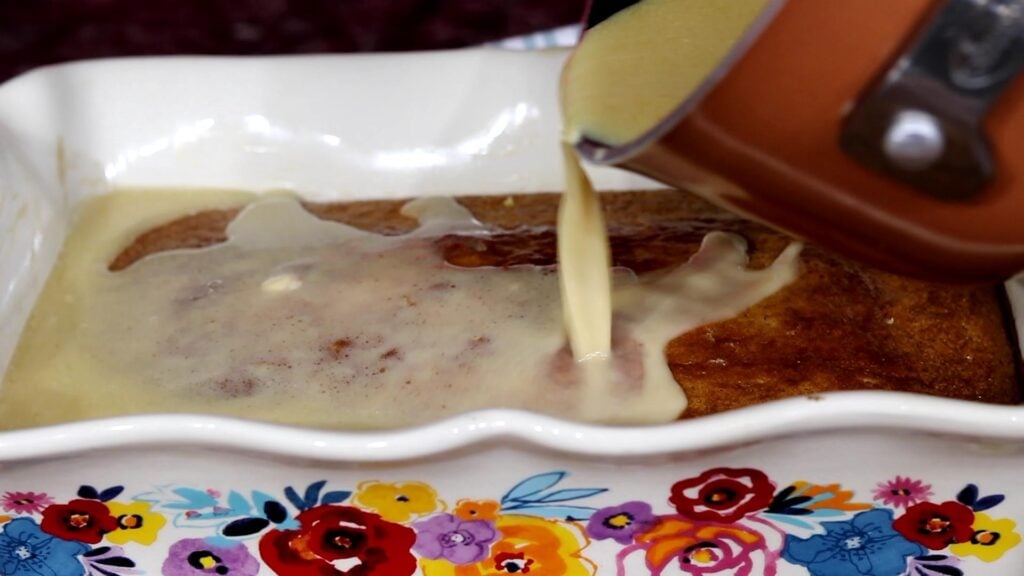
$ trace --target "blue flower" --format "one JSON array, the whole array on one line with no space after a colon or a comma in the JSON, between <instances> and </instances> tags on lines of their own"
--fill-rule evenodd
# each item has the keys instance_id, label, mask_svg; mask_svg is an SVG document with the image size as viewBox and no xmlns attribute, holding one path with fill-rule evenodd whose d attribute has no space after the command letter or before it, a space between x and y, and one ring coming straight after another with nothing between
<instances>
[{"instance_id":1,"label":"blue flower","mask_svg":"<svg viewBox=\"0 0 1024 576\"><path fill-rule=\"evenodd\" d=\"M22 517L10 521L0 535L0 572L5 576L37 576L41 575L64 576L80 576L84 574L84 567L77 557L91 549L86 544L64 540L44 533L33 519Z\"/></svg>"},{"instance_id":2,"label":"blue flower","mask_svg":"<svg viewBox=\"0 0 1024 576\"><path fill-rule=\"evenodd\" d=\"M872 509L858 514L848 521L836 522L821 522L826 534L813 536L806 539L787 536L782 558L790 562L805 566L813 576L899 576L906 570L908 557L924 554L926 550L918 544L910 542L893 529L893 511L886 509Z\"/></svg>"}]
</instances>

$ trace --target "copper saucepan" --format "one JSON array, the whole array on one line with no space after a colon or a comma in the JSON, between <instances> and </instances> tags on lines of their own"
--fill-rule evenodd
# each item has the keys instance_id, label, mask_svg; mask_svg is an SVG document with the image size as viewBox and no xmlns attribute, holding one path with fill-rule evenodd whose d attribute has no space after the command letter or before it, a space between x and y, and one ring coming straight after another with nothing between
<instances>
[{"instance_id":1,"label":"copper saucepan","mask_svg":"<svg viewBox=\"0 0 1024 576\"><path fill-rule=\"evenodd\" d=\"M833 248L852 257L889 270L929 277L968 281L1002 279L1024 269L1024 74L1024 0L773 0L716 71L661 124L627 145L613 146L585 137L576 146L581 156L593 162L616 165L701 194L732 209ZM585 24L589 30L639 0L592 0Z\"/></svg>"}]
</instances>

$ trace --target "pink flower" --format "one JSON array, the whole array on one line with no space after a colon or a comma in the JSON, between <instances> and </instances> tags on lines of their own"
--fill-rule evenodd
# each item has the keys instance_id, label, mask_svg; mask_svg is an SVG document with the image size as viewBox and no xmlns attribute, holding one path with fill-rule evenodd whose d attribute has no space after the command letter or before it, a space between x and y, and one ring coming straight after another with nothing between
<instances>
[{"instance_id":1,"label":"pink flower","mask_svg":"<svg viewBox=\"0 0 1024 576\"><path fill-rule=\"evenodd\" d=\"M878 484L873 496L876 501L880 501L884 504L896 508L907 508L924 501L933 495L930 484L925 484L920 480L914 480L908 477L896 476L893 480Z\"/></svg>"},{"instance_id":2,"label":"pink flower","mask_svg":"<svg viewBox=\"0 0 1024 576\"><path fill-rule=\"evenodd\" d=\"M5 511L12 512L19 514L32 514L40 512L49 505L54 503L53 499L45 493L25 492L6 492L3 497L2 504Z\"/></svg>"}]
</instances>

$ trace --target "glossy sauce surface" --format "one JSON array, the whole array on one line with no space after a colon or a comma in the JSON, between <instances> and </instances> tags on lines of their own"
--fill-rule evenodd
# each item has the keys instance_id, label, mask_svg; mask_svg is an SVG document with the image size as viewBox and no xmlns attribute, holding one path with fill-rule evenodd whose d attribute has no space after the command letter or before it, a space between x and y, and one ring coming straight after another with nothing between
<instances>
[{"instance_id":1,"label":"glossy sauce surface","mask_svg":"<svg viewBox=\"0 0 1024 576\"><path fill-rule=\"evenodd\" d=\"M664 360L663 348L671 337L698 325L734 315L788 283L797 274L796 246L764 270L747 270L745 250L736 236L712 232L690 262L670 271L638 277L618 270L612 301L623 354L613 361L608 387L597 394L581 383L578 366L565 364L566 340L557 274L549 265L464 268L445 263L441 247L445 238L491 238L494 233L451 199L418 200L403 209L421 222L414 232L388 237L316 218L290 197L268 197L251 202L227 227L228 241L205 248L176 250L150 255L114 273L106 267L132 239L156 225L199 210L237 206L254 199L237 193L148 191L114 193L87 202L29 322L0 393L0 418L11 427L138 412L212 412L301 425L347 428L382 428L411 425L478 408L502 406L528 409L576 419L613 423L650 423L674 420L686 403Z\"/></svg>"}]
</instances>

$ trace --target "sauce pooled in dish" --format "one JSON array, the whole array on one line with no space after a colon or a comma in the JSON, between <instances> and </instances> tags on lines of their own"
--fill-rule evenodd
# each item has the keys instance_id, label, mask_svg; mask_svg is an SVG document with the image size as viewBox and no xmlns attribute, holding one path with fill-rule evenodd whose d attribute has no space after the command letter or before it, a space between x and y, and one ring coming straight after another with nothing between
<instances>
[{"instance_id":1,"label":"sauce pooled in dish","mask_svg":"<svg viewBox=\"0 0 1024 576\"><path fill-rule=\"evenodd\" d=\"M441 249L446 239L459 238L466 245L492 237L498 230L481 224L451 198L410 201L402 211L420 221L414 232L388 236L317 218L290 196L255 197L215 192L182 193L149 191L116 193L88 200L25 330L0 394L0 418L12 427L139 412L208 412L303 425L348 428L383 428L416 424L486 406L520 408L595 422L651 423L675 420L685 407L685 398L664 360L664 347L671 338L693 327L733 316L789 283L797 273L797 249L787 249L771 267L747 270L745 243L734 235L712 231L689 262L670 270L638 277L625 269L615 273L612 301L617 345L603 390L589 388L568 356L557 272L553 266L459 267L446 262ZM199 210L236 205L251 201L228 225L226 242L198 249L181 249L151 254L116 272L107 266L141 231Z\"/></svg>"}]
</instances>

